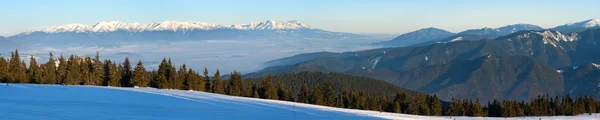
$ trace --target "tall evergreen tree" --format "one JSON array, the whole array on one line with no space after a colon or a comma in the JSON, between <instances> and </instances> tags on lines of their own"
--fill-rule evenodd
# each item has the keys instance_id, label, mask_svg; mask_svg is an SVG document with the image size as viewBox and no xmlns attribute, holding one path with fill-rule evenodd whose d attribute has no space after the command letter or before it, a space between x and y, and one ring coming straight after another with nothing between
<instances>
[{"instance_id":1,"label":"tall evergreen tree","mask_svg":"<svg viewBox=\"0 0 600 120\"><path fill-rule=\"evenodd\" d=\"M178 84L179 82L179 78L178 80L177 75L178 77L176 69L171 60L171 58L169 58L167 62L167 75L168 88L173 89L180 89L180 88L182 84Z\"/></svg>"},{"instance_id":2,"label":"tall evergreen tree","mask_svg":"<svg viewBox=\"0 0 600 120\"><path fill-rule=\"evenodd\" d=\"M323 92L319 84L317 84L313 89L309 98L310 99L310 103L313 104L320 105L324 105L324 101L323 98L324 100Z\"/></svg>"},{"instance_id":3,"label":"tall evergreen tree","mask_svg":"<svg viewBox=\"0 0 600 120\"><path fill-rule=\"evenodd\" d=\"M123 71L121 73L121 83L120 81L121 86L126 87L133 87L133 85L131 85L131 81L132 73L131 71L132 69L130 61L128 57L127 56L122 64L123 69L119 71Z\"/></svg>"},{"instance_id":4,"label":"tall evergreen tree","mask_svg":"<svg viewBox=\"0 0 600 120\"><path fill-rule=\"evenodd\" d=\"M171 75L173 76L172 81L173 90L174 89L187 89L185 85L184 87L185 78L187 73L187 67L184 63L183 65L179 67L178 71L175 71L175 67L174 67L170 70L174 71Z\"/></svg>"},{"instance_id":5,"label":"tall evergreen tree","mask_svg":"<svg viewBox=\"0 0 600 120\"><path fill-rule=\"evenodd\" d=\"M485 115L481 105L480 102L480 101L477 97L474 103L474 105L471 111L471 116L474 116L481 117Z\"/></svg>"},{"instance_id":6,"label":"tall evergreen tree","mask_svg":"<svg viewBox=\"0 0 600 120\"><path fill-rule=\"evenodd\" d=\"M65 56L61 55L58 60L59 63L58 66L56 74L57 72L57 84L67 84L63 82L65 81L67 74L67 60L63 57Z\"/></svg>"},{"instance_id":7,"label":"tall evergreen tree","mask_svg":"<svg viewBox=\"0 0 600 120\"><path fill-rule=\"evenodd\" d=\"M66 77L64 81L64 84L73 85L80 85L81 83L81 73L80 64L79 58L73 55L72 54L69 58L69 59L67 62L67 70Z\"/></svg>"},{"instance_id":8,"label":"tall evergreen tree","mask_svg":"<svg viewBox=\"0 0 600 120\"><path fill-rule=\"evenodd\" d=\"M323 95L324 104L328 106L334 106L337 101L334 100L336 100L335 98L336 94L334 90L333 91L333 86L331 81L328 81L324 83L323 90L322 90L324 97Z\"/></svg>"},{"instance_id":9,"label":"tall evergreen tree","mask_svg":"<svg viewBox=\"0 0 600 120\"><path fill-rule=\"evenodd\" d=\"M8 83L7 78L8 80L9 70L9 64L4 57L0 56L0 82L3 82Z\"/></svg>"},{"instance_id":10,"label":"tall evergreen tree","mask_svg":"<svg viewBox=\"0 0 600 120\"><path fill-rule=\"evenodd\" d=\"M39 84L43 83L41 79L42 79L42 71L40 67L39 67L37 62L34 56L33 55L30 57L30 61L28 74L30 81L29 79L29 83L34 83Z\"/></svg>"},{"instance_id":11,"label":"tall evergreen tree","mask_svg":"<svg viewBox=\"0 0 600 120\"><path fill-rule=\"evenodd\" d=\"M94 71L92 69L92 62L90 57L86 56L82 62L80 63L81 75L81 79L83 84L86 85L94 85L92 81L93 73Z\"/></svg>"},{"instance_id":12,"label":"tall evergreen tree","mask_svg":"<svg viewBox=\"0 0 600 120\"><path fill-rule=\"evenodd\" d=\"M27 69L25 65L20 58L20 56L18 50L16 50L12 53L11 58L9 63L9 67L8 82L11 82L24 83L28 82L27 73Z\"/></svg>"},{"instance_id":13,"label":"tall evergreen tree","mask_svg":"<svg viewBox=\"0 0 600 120\"><path fill-rule=\"evenodd\" d=\"M212 83L211 85L212 81L211 83L210 78L208 75L209 75L208 70L205 66L203 73L203 75L205 78L204 77L205 83L205 90L206 92L210 92L214 89L212 89Z\"/></svg>"},{"instance_id":14,"label":"tall evergreen tree","mask_svg":"<svg viewBox=\"0 0 600 120\"><path fill-rule=\"evenodd\" d=\"M56 63L54 59L54 57L52 53L51 54L50 52L48 61L44 64L42 66L42 79L43 83L48 84L56 84L59 83L55 80L57 80L56 73Z\"/></svg>"},{"instance_id":15,"label":"tall evergreen tree","mask_svg":"<svg viewBox=\"0 0 600 120\"><path fill-rule=\"evenodd\" d=\"M273 82L272 77L271 75L268 75L266 79L261 82L261 88L262 86L261 92L262 90L261 94L262 98L267 99L271 99L276 100L280 97L278 97L276 89Z\"/></svg>"},{"instance_id":16,"label":"tall evergreen tree","mask_svg":"<svg viewBox=\"0 0 600 120\"><path fill-rule=\"evenodd\" d=\"M431 111L431 115L437 116L441 116L443 114L443 110L441 102L435 93L428 102L430 106ZM482 106L478 107L481 108L481 107Z\"/></svg>"},{"instance_id":17,"label":"tall evergreen tree","mask_svg":"<svg viewBox=\"0 0 600 120\"><path fill-rule=\"evenodd\" d=\"M166 89L170 87L168 84L169 84L167 78L168 71L166 70L170 69L167 64L168 64L166 58L163 58L163 59L160 64L158 68L157 73L158 74L154 75L154 80L156 85L155 87L162 89Z\"/></svg>"},{"instance_id":18,"label":"tall evergreen tree","mask_svg":"<svg viewBox=\"0 0 600 120\"><path fill-rule=\"evenodd\" d=\"M104 73L105 75L104 67L100 58L99 52L96 52L96 54L93 60L92 61L92 65L90 69L92 70L91 76L90 78L92 82L91 83L91 84L96 85L103 85Z\"/></svg>"},{"instance_id":19,"label":"tall evergreen tree","mask_svg":"<svg viewBox=\"0 0 600 120\"><path fill-rule=\"evenodd\" d=\"M304 85L303 83L299 93L298 94L298 102L305 103L309 103L310 91L307 85L307 84L304 83Z\"/></svg>"},{"instance_id":20,"label":"tall evergreen tree","mask_svg":"<svg viewBox=\"0 0 600 120\"><path fill-rule=\"evenodd\" d=\"M229 95L238 96L242 96L242 92L244 89L244 84L242 80L241 73L235 71L230 74L229 83L229 89L228 91Z\"/></svg>"},{"instance_id":21,"label":"tall evergreen tree","mask_svg":"<svg viewBox=\"0 0 600 120\"><path fill-rule=\"evenodd\" d=\"M244 91L244 96L248 97L252 97L254 90L254 84L252 78L248 78L248 81L247 79L245 83L247 84L244 87L243 93Z\"/></svg>"},{"instance_id":22,"label":"tall evergreen tree","mask_svg":"<svg viewBox=\"0 0 600 120\"><path fill-rule=\"evenodd\" d=\"M278 88L277 92L279 99L279 100L288 101L293 101L294 99L294 98L291 93L291 92L287 86L283 81L284 80L279 80L277 84L277 88Z\"/></svg>"},{"instance_id":23,"label":"tall evergreen tree","mask_svg":"<svg viewBox=\"0 0 600 120\"><path fill-rule=\"evenodd\" d=\"M149 78L149 76L141 60L139 60L132 74L132 79L131 77L130 82L129 84L134 86L143 87L148 87L150 82L148 76Z\"/></svg>"},{"instance_id":24,"label":"tall evergreen tree","mask_svg":"<svg viewBox=\"0 0 600 120\"><path fill-rule=\"evenodd\" d=\"M106 76L105 80L107 81L107 85L109 86L113 86L117 87L120 86L121 74L120 74L121 72L117 69L119 69L116 63L109 60L108 59L105 63L105 72Z\"/></svg>"},{"instance_id":25,"label":"tall evergreen tree","mask_svg":"<svg viewBox=\"0 0 600 120\"><path fill-rule=\"evenodd\" d=\"M225 86L221 79L220 78L220 70L219 72L218 68L213 76L212 85L213 91L212 89L213 93L224 94L225 94Z\"/></svg>"}]
</instances>

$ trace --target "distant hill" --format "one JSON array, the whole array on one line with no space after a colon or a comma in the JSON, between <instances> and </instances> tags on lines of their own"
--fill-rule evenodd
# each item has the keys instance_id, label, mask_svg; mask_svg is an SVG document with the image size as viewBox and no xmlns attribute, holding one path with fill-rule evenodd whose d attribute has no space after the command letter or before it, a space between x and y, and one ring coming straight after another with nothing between
<instances>
[{"instance_id":1,"label":"distant hill","mask_svg":"<svg viewBox=\"0 0 600 120\"><path fill-rule=\"evenodd\" d=\"M583 64L578 66L571 67L567 67L562 69L557 70L558 72L563 73L564 78L565 90L565 94L571 94L571 96L591 95L596 97L600 97L600 64L592 63Z\"/></svg>"},{"instance_id":2,"label":"distant hill","mask_svg":"<svg viewBox=\"0 0 600 120\"><path fill-rule=\"evenodd\" d=\"M452 36L455 33L448 32L448 31L436 28L431 27L429 28L425 28L407 33L400 35L392 40L376 43L374 44L379 45L391 47L399 47L406 46L414 44L429 42L438 40Z\"/></svg>"},{"instance_id":3,"label":"distant hill","mask_svg":"<svg viewBox=\"0 0 600 120\"><path fill-rule=\"evenodd\" d=\"M583 21L580 22L570 23L555 27L551 29L559 31L566 33L576 32L580 32L584 31L588 29L600 29L600 19L591 19Z\"/></svg>"},{"instance_id":4,"label":"distant hill","mask_svg":"<svg viewBox=\"0 0 600 120\"><path fill-rule=\"evenodd\" d=\"M503 36L514 33L519 31L528 30L535 30L533 31L543 30L543 28L536 25L526 24L515 24L513 25L509 25L498 28L487 28L475 29L471 29L458 33L459 34L464 34L481 36L481 37L489 39L494 39L498 37Z\"/></svg>"},{"instance_id":5,"label":"distant hill","mask_svg":"<svg viewBox=\"0 0 600 120\"><path fill-rule=\"evenodd\" d=\"M22 48L22 46L18 44L17 44L5 37L1 36L0 37L0 51L12 51L19 48Z\"/></svg>"}]
</instances>

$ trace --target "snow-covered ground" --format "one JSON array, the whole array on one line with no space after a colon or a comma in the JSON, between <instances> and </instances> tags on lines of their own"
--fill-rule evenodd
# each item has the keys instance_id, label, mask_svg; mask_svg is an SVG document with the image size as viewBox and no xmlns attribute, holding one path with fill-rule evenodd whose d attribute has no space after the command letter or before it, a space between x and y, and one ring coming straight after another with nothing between
<instances>
[{"instance_id":1,"label":"snow-covered ground","mask_svg":"<svg viewBox=\"0 0 600 120\"><path fill-rule=\"evenodd\" d=\"M30 84L11 84L7 86L3 84L0 87L0 119L5 120L32 119L142 119L156 119L160 120L167 119L312 119L386 119L420 119L433 120L472 119L476 120L493 119L506 119L504 118L474 117L437 117L387 113L375 111L370 111L336 108L305 104L282 101L237 97L201 92L173 90L164 90L149 88L126 88L91 86L36 85ZM586 120L600 119L599 113L594 115L543 117L520 117L507 119L518 119L545 120L552 119L561 120L565 119Z\"/></svg>"}]
</instances>

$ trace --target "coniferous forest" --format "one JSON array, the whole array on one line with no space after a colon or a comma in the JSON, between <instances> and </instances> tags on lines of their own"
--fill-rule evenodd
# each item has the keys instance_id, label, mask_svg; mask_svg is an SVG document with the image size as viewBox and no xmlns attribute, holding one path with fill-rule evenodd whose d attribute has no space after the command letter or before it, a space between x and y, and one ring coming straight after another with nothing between
<instances>
[{"instance_id":1,"label":"coniferous forest","mask_svg":"<svg viewBox=\"0 0 600 120\"><path fill-rule=\"evenodd\" d=\"M173 65L171 59L163 58L157 70L147 70L141 60L132 61L126 58L121 63L107 59L101 60L98 52L94 57L71 55L67 57L61 55L56 58L51 52L46 63L38 63L35 57L31 56L28 64L21 60L18 50L14 50L9 58L0 57L0 82L8 83L54 84L67 85L86 85L124 87L149 87L163 89L171 89L200 91L237 96L288 101L344 108L369 110L419 115L448 116L479 116L502 117L531 116L576 115L586 113L600 113L600 102L591 96L580 96L573 99L570 95L560 96L541 95L528 101L494 100L484 104L477 99L452 99L452 101L442 101L435 95L429 95L397 87L383 81L362 77L357 77L339 73L304 72L269 76L264 78L242 78L242 74L238 72L231 73L224 79L218 69L211 76L207 68L201 71L188 68L185 64L178 66Z\"/></svg>"}]
</instances>

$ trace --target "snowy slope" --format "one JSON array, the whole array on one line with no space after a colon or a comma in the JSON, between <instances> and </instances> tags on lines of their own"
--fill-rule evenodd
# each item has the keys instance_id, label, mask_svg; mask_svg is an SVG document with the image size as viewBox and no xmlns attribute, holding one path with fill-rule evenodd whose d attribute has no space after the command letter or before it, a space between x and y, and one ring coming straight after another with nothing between
<instances>
[{"instance_id":1,"label":"snowy slope","mask_svg":"<svg viewBox=\"0 0 600 120\"><path fill-rule=\"evenodd\" d=\"M481 117L477 118L469 117L436 117L386 113L371 111L344 109L280 101L228 96L202 92L171 90L162 90L150 88L123 88L88 86L37 85L25 84L12 84L8 86L0 85L0 109L0 119L362 119L425 119L429 120L442 119L493 119ZM600 119L596 114L570 117L561 116L555 117L542 117L542 119L572 119L583 120ZM541 117L521 117L508 119L529 119L536 120ZM492 118L496 120L505 118Z\"/></svg>"},{"instance_id":2,"label":"snowy slope","mask_svg":"<svg viewBox=\"0 0 600 120\"><path fill-rule=\"evenodd\" d=\"M588 29L596 29L600 28L600 19L590 19L588 20L582 21L580 22L570 23L555 27L551 29L556 30L563 32L563 33L578 32L584 31Z\"/></svg>"}]
</instances>

